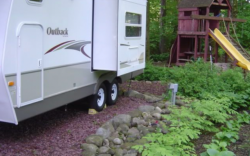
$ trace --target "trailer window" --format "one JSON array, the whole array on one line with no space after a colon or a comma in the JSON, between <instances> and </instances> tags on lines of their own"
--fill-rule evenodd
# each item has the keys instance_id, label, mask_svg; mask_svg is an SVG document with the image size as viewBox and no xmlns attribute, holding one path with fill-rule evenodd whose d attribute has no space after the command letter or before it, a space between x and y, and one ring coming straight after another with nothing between
<instances>
[{"instance_id":1,"label":"trailer window","mask_svg":"<svg viewBox=\"0 0 250 156\"><path fill-rule=\"evenodd\" d=\"M126 15L126 22L125 20L126 26L126 37L140 37L141 35L141 28L142 30L141 21L141 14L131 13L132 12L127 12Z\"/></svg>"},{"instance_id":2,"label":"trailer window","mask_svg":"<svg viewBox=\"0 0 250 156\"><path fill-rule=\"evenodd\" d=\"M141 15L139 14L127 12L126 15L126 23L135 24L141 24Z\"/></svg>"},{"instance_id":3,"label":"trailer window","mask_svg":"<svg viewBox=\"0 0 250 156\"><path fill-rule=\"evenodd\" d=\"M140 37L141 35L141 27L127 26L126 27L126 37Z\"/></svg>"}]
</instances>

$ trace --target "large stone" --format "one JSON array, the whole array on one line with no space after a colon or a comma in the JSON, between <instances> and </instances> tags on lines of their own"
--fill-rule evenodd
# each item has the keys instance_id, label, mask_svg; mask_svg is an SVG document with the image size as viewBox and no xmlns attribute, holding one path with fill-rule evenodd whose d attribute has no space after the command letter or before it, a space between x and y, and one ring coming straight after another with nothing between
<instances>
[{"instance_id":1,"label":"large stone","mask_svg":"<svg viewBox=\"0 0 250 156\"><path fill-rule=\"evenodd\" d=\"M164 121L159 121L159 125L163 134L164 134L168 133L168 129L166 123L162 122Z\"/></svg>"},{"instance_id":2,"label":"large stone","mask_svg":"<svg viewBox=\"0 0 250 156\"><path fill-rule=\"evenodd\" d=\"M144 95L145 100L148 102L156 102L161 101L161 99L157 97L154 96Z\"/></svg>"},{"instance_id":3,"label":"large stone","mask_svg":"<svg viewBox=\"0 0 250 156\"><path fill-rule=\"evenodd\" d=\"M171 111L167 109L162 109L162 114L171 114Z\"/></svg>"},{"instance_id":4,"label":"large stone","mask_svg":"<svg viewBox=\"0 0 250 156\"><path fill-rule=\"evenodd\" d=\"M155 109L155 111L159 112L157 113L162 113L162 109L161 108L157 106Z\"/></svg>"},{"instance_id":5,"label":"large stone","mask_svg":"<svg viewBox=\"0 0 250 156\"><path fill-rule=\"evenodd\" d=\"M113 118L113 125L116 130L120 125L125 124L129 126L130 126L131 120L131 116L126 114L120 114L122 115L118 115Z\"/></svg>"},{"instance_id":6,"label":"large stone","mask_svg":"<svg viewBox=\"0 0 250 156\"><path fill-rule=\"evenodd\" d=\"M155 113L154 112L153 117L159 120L161 119L161 114L159 113Z\"/></svg>"},{"instance_id":7,"label":"large stone","mask_svg":"<svg viewBox=\"0 0 250 156\"><path fill-rule=\"evenodd\" d=\"M127 154L137 154L138 152L138 151L134 149L131 149L127 151Z\"/></svg>"},{"instance_id":8,"label":"large stone","mask_svg":"<svg viewBox=\"0 0 250 156\"><path fill-rule=\"evenodd\" d=\"M109 150L109 154L114 155L115 153L115 148L110 148Z\"/></svg>"},{"instance_id":9,"label":"large stone","mask_svg":"<svg viewBox=\"0 0 250 156\"><path fill-rule=\"evenodd\" d=\"M110 154L100 154L97 156L113 156Z\"/></svg>"},{"instance_id":10,"label":"large stone","mask_svg":"<svg viewBox=\"0 0 250 156\"><path fill-rule=\"evenodd\" d=\"M152 133L154 133L156 130L156 126L152 127L148 127L148 131Z\"/></svg>"},{"instance_id":11,"label":"large stone","mask_svg":"<svg viewBox=\"0 0 250 156\"><path fill-rule=\"evenodd\" d=\"M109 140L108 139L104 139L103 144L103 146L109 147Z\"/></svg>"},{"instance_id":12,"label":"large stone","mask_svg":"<svg viewBox=\"0 0 250 156\"><path fill-rule=\"evenodd\" d=\"M158 107L162 109L167 107L166 106L165 103L160 102L158 103L154 103L153 105L154 107Z\"/></svg>"},{"instance_id":13,"label":"large stone","mask_svg":"<svg viewBox=\"0 0 250 156\"><path fill-rule=\"evenodd\" d=\"M113 141L114 144L116 145L120 145L124 142L119 138L115 138Z\"/></svg>"},{"instance_id":14,"label":"large stone","mask_svg":"<svg viewBox=\"0 0 250 156\"><path fill-rule=\"evenodd\" d=\"M110 148L106 147L107 146L103 146L99 148L98 151L99 154L108 154Z\"/></svg>"},{"instance_id":15,"label":"large stone","mask_svg":"<svg viewBox=\"0 0 250 156\"><path fill-rule=\"evenodd\" d=\"M141 117L142 111L141 111L137 109L135 110L134 110L128 113L132 118L137 117Z\"/></svg>"},{"instance_id":16,"label":"large stone","mask_svg":"<svg viewBox=\"0 0 250 156\"><path fill-rule=\"evenodd\" d=\"M86 142L89 144L93 144L99 147L101 147L103 143L103 139L104 140L102 136L96 135L92 135L88 137L87 136Z\"/></svg>"},{"instance_id":17,"label":"large stone","mask_svg":"<svg viewBox=\"0 0 250 156\"><path fill-rule=\"evenodd\" d=\"M135 127L138 125L146 125L146 122L143 120L139 118L133 118L132 121L132 126Z\"/></svg>"},{"instance_id":18,"label":"large stone","mask_svg":"<svg viewBox=\"0 0 250 156\"><path fill-rule=\"evenodd\" d=\"M137 140L134 142L138 145L143 145L147 143L148 143L147 139L143 138L138 140Z\"/></svg>"},{"instance_id":19,"label":"large stone","mask_svg":"<svg viewBox=\"0 0 250 156\"><path fill-rule=\"evenodd\" d=\"M120 136L118 131L116 131L113 133L112 134L108 139L110 142L111 143L113 143L113 141L115 138L119 138Z\"/></svg>"},{"instance_id":20,"label":"large stone","mask_svg":"<svg viewBox=\"0 0 250 156\"><path fill-rule=\"evenodd\" d=\"M115 130L113 126L111 121L104 124L104 125L97 130L96 134L101 136L105 139L109 137L110 137L110 136Z\"/></svg>"},{"instance_id":21,"label":"large stone","mask_svg":"<svg viewBox=\"0 0 250 156\"><path fill-rule=\"evenodd\" d=\"M138 92L133 90L129 90L127 94L128 97L133 97L143 99L145 98L144 95Z\"/></svg>"},{"instance_id":22,"label":"large stone","mask_svg":"<svg viewBox=\"0 0 250 156\"><path fill-rule=\"evenodd\" d=\"M154 110L156 108L153 106L146 105L144 106L139 106L139 108L138 109L143 112L150 112Z\"/></svg>"},{"instance_id":23,"label":"large stone","mask_svg":"<svg viewBox=\"0 0 250 156\"><path fill-rule=\"evenodd\" d=\"M96 153L91 152L87 151L83 151L85 152L82 152L82 156L96 156Z\"/></svg>"},{"instance_id":24,"label":"large stone","mask_svg":"<svg viewBox=\"0 0 250 156\"><path fill-rule=\"evenodd\" d=\"M117 129L117 131L123 133L123 134L127 134L128 130L129 130L129 126L125 124L121 124Z\"/></svg>"},{"instance_id":25,"label":"large stone","mask_svg":"<svg viewBox=\"0 0 250 156\"><path fill-rule=\"evenodd\" d=\"M113 155L118 156L123 156L123 150L119 148L118 147L115 151L115 154Z\"/></svg>"},{"instance_id":26,"label":"large stone","mask_svg":"<svg viewBox=\"0 0 250 156\"><path fill-rule=\"evenodd\" d=\"M98 149L99 148L95 145L93 144L89 144L85 143L81 145L81 148L84 150L83 155L85 152L86 156L88 154L89 155L93 155L91 154L95 155Z\"/></svg>"},{"instance_id":27,"label":"large stone","mask_svg":"<svg viewBox=\"0 0 250 156\"><path fill-rule=\"evenodd\" d=\"M137 153L133 153L131 154L126 154L123 156L137 156Z\"/></svg>"},{"instance_id":28,"label":"large stone","mask_svg":"<svg viewBox=\"0 0 250 156\"><path fill-rule=\"evenodd\" d=\"M127 150L131 149L131 147L136 145L136 143L128 142L124 143L121 147L122 149L126 149Z\"/></svg>"},{"instance_id":29,"label":"large stone","mask_svg":"<svg viewBox=\"0 0 250 156\"><path fill-rule=\"evenodd\" d=\"M133 142L137 140L137 138L132 137L128 137L127 139L126 137L126 142Z\"/></svg>"},{"instance_id":30,"label":"large stone","mask_svg":"<svg viewBox=\"0 0 250 156\"><path fill-rule=\"evenodd\" d=\"M129 128L128 135L127 139L131 138L140 139L141 135L140 137L140 133L138 129L134 127L130 129Z\"/></svg>"},{"instance_id":31,"label":"large stone","mask_svg":"<svg viewBox=\"0 0 250 156\"><path fill-rule=\"evenodd\" d=\"M145 136L149 133L150 133L147 127L140 125L139 124L138 129L143 136Z\"/></svg>"},{"instance_id":32,"label":"large stone","mask_svg":"<svg viewBox=\"0 0 250 156\"><path fill-rule=\"evenodd\" d=\"M145 120L152 119L152 117L149 112L143 112L142 115L144 119Z\"/></svg>"},{"instance_id":33,"label":"large stone","mask_svg":"<svg viewBox=\"0 0 250 156\"><path fill-rule=\"evenodd\" d=\"M181 100L176 100L176 103L174 103L178 106L185 106L185 102L184 102Z\"/></svg>"},{"instance_id":34,"label":"large stone","mask_svg":"<svg viewBox=\"0 0 250 156\"><path fill-rule=\"evenodd\" d=\"M168 101L166 102L165 103L165 108L169 108L167 107L172 106L172 103Z\"/></svg>"}]
</instances>

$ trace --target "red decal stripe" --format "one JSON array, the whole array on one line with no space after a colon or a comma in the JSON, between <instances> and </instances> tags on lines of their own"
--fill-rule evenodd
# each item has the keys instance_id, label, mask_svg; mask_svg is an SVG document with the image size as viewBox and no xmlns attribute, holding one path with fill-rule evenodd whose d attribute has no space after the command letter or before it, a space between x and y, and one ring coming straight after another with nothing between
<instances>
[{"instance_id":1,"label":"red decal stripe","mask_svg":"<svg viewBox=\"0 0 250 156\"><path fill-rule=\"evenodd\" d=\"M67 41L59 44L47 51L45 54L47 54L51 52L57 48L62 45L70 42L74 41L76 40L70 40L72 41Z\"/></svg>"}]
</instances>

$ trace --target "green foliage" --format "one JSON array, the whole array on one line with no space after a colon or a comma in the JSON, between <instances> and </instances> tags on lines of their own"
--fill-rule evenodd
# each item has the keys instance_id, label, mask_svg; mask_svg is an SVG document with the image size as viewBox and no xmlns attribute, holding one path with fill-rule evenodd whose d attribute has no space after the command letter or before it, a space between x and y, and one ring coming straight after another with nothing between
<instances>
[{"instance_id":1,"label":"green foliage","mask_svg":"<svg viewBox=\"0 0 250 156\"><path fill-rule=\"evenodd\" d=\"M166 61L168 59L169 55L169 53L164 53L160 54L154 54L150 56L150 59L155 62L162 61Z\"/></svg>"},{"instance_id":2,"label":"green foliage","mask_svg":"<svg viewBox=\"0 0 250 156\"><path fill-rule=\"evenodd\" d=\"M242 46L248 50L250 50L250 26L249 28L250 20L250 11L249 13L250 7L250 3L248 1L244 0L238 0L238 16L237 18L241 19L245 19L248 21L245 23L236 23L236 32Z\"/></svg>"},{"instance_id":3,"label":"green foliage","mask_svg":"<svg viewBox=\"0 0 250 156\"><path fill-rule=\"evenodd\" d=\"M167 49L170 49L176 37L177 33L178 22L177 18L178 16L177 7L177 3L179 3L175 0L166 0L166 6L161 6L160 1L151 0L150 3L150 11L149 15L150 21L150 33L149 31L150 39L150 48L152 53L155 54L159 52L159 45L161 37L161 36L165 36L167 37L166 46L167 44ZM165 24L165 27L164 27L161 32L160 25L160 11L161 7L166 8L166 17L162 17L164 18L162 19Z\"/></svg>"},{"instance_id":4,"label":"green foliage","mask_svg":"<svg viewBox=\"0 0 250 156\"><path fill-rule=\"evenodd\" d=\"M215 98L216 100L220 99L220 102L223 102L235 110L242 107L246 108L250 106L250 75L248 72L245 76L242 69L238 67L224 71L222 71L213 65L212 68L210 63L205 63L202 61L197 61L192 63L188 63L184 66L180 67L176 67L170 68L154 66L149 62L147 64L143 74L135 78L138 80L157 81L162 80L168 83L171 82L179 84L178 94L183 95L189 97L194 97L203 100L201 99L207 100Z\"/></svg>"},{"instance_id":5,"label":"green foliage","mask_svg":"<svg viewBox=\"0 0 250 156\"><path fill-rule=\"evenodd\" d=\"M155 81L157 81L165 79L165 75L168 73L168 69L164 67L161 67L155 66L150 62L149 61L146 65L146 68L144 69L144 73L140 75L135 78L137 80Z\"/></svg>"},{"instance_id":6,"label":"green foliage","mask_svg":"<svg viewBox=\"0 0 250 156\"><path fill-rule=\"evenodd\" d=\"M235 154L233 152L229 151L223 151L221 152L215 149L208 149L207 152L201 154L200 156L235 156Z\"/></svg>"},{"instance_id":7,"label":"green foliage","mask_svg":"<svg viewBox=\"0 0 250 156\"><path fill-rule=\"evenodd\" d=\"M250 122L250 115L246 112L239 114L236 111L237 109L250 106L250 75L248 74L244 75L242 69L238 68L230 69L223 71L207 63L201 61L191 62L182 67L165 68L163 67L156 67L149 63L148 63L144 74L138 77L139 80L163 80L166 82L171 82L178 83L179 85L178 93L182 96L194 97L197 100L190 100L194 101L186 106L188 107L170 107L172 114L162 117L164 118L172 123L168 129L168 133L165 135L159 132L150 134L145 137L151 142L147 144L135 146L134 149L138 150L144 156L149 156L153 155L166 156L195 155L194 145L191 143L193 139L197 139L202 132L216 132L211 144L203 146L208 150L200 155L205 156L224 156L222 155L234 156L234 152L228 151L227 146L238 139L238 132L242 124ZM219 128L217 124L224 125ZM229 120L234 116L235 120Z\"/></svg>"},{"instance_id":8,"label":"green foliage","mask_svg":"<svg viewBox=\"0 0 250 156\"><path fill-rule=\"evenodd\" d=\"M221 132L216 133L212 140L212 143L207 145L205 143L204 147L208 150L200 155L203 156L209 156L213 153L214 154L220 156L226 154L234 156L235 154L232 152L228 151L227 146L231 144L229 143L234 143L239 139L238 132L239 131L242 124L249 124L250 120L250 115L248 114L249 113L245 111L242 113L237 115L235 120L230 120L225 123L226 126L222 126L221 128ZM212 150L212 153L211 152Z\"/></svg>"},{"instance_id":9,"label":"green foliage","mask_svg":"<svg viewBox=\"0 0 250 156\"><path fill-rule=\"evenodd\" d=\"M162 117L168 121L171 121L171 125L168 129L169 132L165 135L161 133L154 133L150 134L145 137L150 143L143 145L138 145L133 148L137 150L146 156L157 155L162 156L160 155L176 156L185 155L189 156L191 155L195 155L194 145L190 142L194 139L198 138L202 131L213 132L217 132L219 131L214 124L219 123L226 123L231 116L227 113L236 113L226 105L223 100L217 99L213 96L213 100L207 100L197 101L197 100L190 104L185 107L181 107L181 109L177 107L170 107L171 114L167 115L162 115ZM224 143L220 143L217 145L223 146Z\"/></svg>"}]
</instances>

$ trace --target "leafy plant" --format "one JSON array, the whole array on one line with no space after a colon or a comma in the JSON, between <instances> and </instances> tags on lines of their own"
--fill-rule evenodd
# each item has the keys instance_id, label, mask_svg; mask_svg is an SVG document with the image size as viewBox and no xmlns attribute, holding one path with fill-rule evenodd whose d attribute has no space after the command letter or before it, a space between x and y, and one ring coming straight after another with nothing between
<instances>
[{"instance_id":1,"label":"leafy plant","mask_svg":"<svg viewBox=\"0 0 250 156\"><path fill-rule=\"evenodd\" d=\"M155 62L162 61L166 61L168 59L169 55L169 53L164 53L160 54L152 54L150 57L151 60Z\"/></svg>"},{"instance_id":2,"label":"leafy plant","mask_svg":"<svg viewBox=\"0 0 250 156\"><path fill-rule=\"evenodd\" d=\"M207 149L207 151L206 152L201 154L200 156L235 156L235 154L233 152L229 151L222 151L222 152L215 149Z\"/></svg>"}]
</instances>

